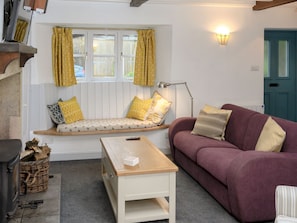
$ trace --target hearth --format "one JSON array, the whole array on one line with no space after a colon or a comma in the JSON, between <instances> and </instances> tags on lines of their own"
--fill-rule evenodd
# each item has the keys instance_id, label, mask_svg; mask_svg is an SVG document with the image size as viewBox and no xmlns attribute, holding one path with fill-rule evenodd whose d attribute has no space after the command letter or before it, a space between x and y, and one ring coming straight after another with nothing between
<instances>
[{"instance_id":1,"label":"hearth","mask_svg":"<svg viewBox=\"0 0 297 223\"><path fill-rule=\"evenodd\" d=\"M22 144L20 140L16 139L4 139L0 141L0 223L6 223L10 217L14 214L18 206L19 192L19 167L20 155Z\"/></svg>"}]
</instances>

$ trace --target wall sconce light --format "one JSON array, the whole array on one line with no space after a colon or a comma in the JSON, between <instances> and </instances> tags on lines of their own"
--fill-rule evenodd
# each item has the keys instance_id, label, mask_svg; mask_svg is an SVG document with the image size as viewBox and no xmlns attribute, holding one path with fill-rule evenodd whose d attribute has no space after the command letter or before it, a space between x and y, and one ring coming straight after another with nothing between
<instances>
[{"instance_id":1,"label":"wall sconce light","mask_svg":"<svg viewBox=\"0 0 297 223\"><path fill-rule=\"evenodd\" d=\"M162 82L160 82L156 85L160 88L165 88L172 85L185 85L186 88L191 99L191 117L193 117L193 98L191 93L188 87L187 82L170 83L164 82L160 81Z\"/></svg>"},{"instance_id":2,"label":"wall sconce light","mask_svg":"<svg viewBox=\"0 0 297 223\"><path fill-rule=\"evenodd\" d=\"M230 35L229 29L225 27L219 27L216 32L217 40L220 45L227 45Z\"/></svg>"}]
</instances>

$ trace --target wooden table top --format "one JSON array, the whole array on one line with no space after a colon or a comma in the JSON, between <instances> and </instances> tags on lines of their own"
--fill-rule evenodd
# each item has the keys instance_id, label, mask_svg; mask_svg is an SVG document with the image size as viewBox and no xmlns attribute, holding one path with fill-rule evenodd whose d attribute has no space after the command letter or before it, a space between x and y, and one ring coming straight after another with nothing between
<instances>
[{"instance_id":1,"label":"wooden table top","mask_svg":"<svg viewBox=\"0 0 297 223\"><path fill-rule=\"evenodd\" d=\"M152 143L144 136L140 136L140 140L126 140L130 136L122 137L104 137L100 138L103 148L106 152L113 166L115 172L117 176L144 174L158 173L167 172L174 172L178 171L178 167L170 160ZM134 166L129 166L124 164L124 158L128 156L134 156L139 158L139 163Z\"/></svg>"}]
</instances>

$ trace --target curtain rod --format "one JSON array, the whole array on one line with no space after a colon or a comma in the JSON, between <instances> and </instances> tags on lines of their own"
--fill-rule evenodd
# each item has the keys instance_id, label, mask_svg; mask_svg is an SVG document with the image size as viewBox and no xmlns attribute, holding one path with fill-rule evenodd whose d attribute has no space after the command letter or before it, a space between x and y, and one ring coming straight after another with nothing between
<instances>
[{"instance_id":1,"label":"curtain rod","mask_svg":"<svg viewBox=\"0 0 297 223\"><path fill-rule=\"evenodd\" d=\"M125 30L129 31L130 29L131 31L138 30L145 30L154 29L152 28L142 28L138 27L132 28L124 28L126 27L120 28L111 28L95 27L72 27L66 26L64 27L75 29L90 30L108 30L106 31L110 30L113 31L113 30L117 31L115 30Z\"/></svg>"}]
</instances>

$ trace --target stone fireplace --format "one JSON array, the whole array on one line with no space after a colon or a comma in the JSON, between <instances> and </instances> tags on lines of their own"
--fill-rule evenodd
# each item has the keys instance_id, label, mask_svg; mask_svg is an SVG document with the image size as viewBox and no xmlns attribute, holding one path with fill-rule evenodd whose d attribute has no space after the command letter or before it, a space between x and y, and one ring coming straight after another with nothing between
<instances>
[{"instance_id":1,"label":"stone fireplace","mask_svg":"<svg viewBox=\"0 0 297 223\"><path fill-rule=\"evenodd\" d=\"M23 67L28 59L32 58L37 51L37 49L20 43L10 42L0 43L0 109L0 139L4 139L15 138L21 139L21 89L22 85L21 80L21 74L22 70L21 67Z\"/></svg>"},{"instance_id":2,"label":"stone fireplace","mask_svg":"<svg viewBox=\"0 0 297 223\"><path fill-rule=\"evenodd\" d=\"M1 116L0 123L0 139L21 138L21 117L20 119L21 113L21 70L19 66L19 60L13 60L8 66L4 74L0 74L0 118Z\"/></svg>"},{"instance_id":3,"label":"stone fireplace","mask_svg":"<svg viewBox=\"0 0 297 223\"><path fill-rule=\"evenodd\" d=\"M34 56L37 51L35 48L18 43L0 43L0 121L0 208L0 223L6 223L9 217L13 215L17 207L17 203L19 198L19 166L20 154L22 147L21 134L21 67L23 67L28 59ZM11 138L17 138L15 139L9 139Z\"/></svg>"}]
</instances>

